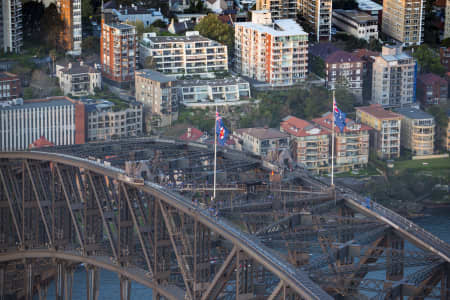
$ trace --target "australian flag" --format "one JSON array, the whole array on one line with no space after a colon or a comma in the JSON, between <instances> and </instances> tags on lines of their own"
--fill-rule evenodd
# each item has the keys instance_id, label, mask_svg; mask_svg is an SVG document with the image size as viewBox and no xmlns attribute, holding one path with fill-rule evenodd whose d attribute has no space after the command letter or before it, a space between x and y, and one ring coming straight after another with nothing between
<instances>
[{"instance_id":1,"label":"australian flag","mask_svg":"<svg viewBox=\"0 0 450 300\"><path fill-rule=\"evenodd\" d=\"M220 117L218 112L216 112L216 132L218 143L223 146L224 146L227 140L229 132L224 125L222 118Z\"/></svg>"},{"instance_id":2,"label":"australian flag","mask_svg":"<svg viewBox=\"0 0 450 300\"><path fill-rule=\"evenodd\" d=\"M333 99L333 105L334 121L336 126L340 129L341 133L343 132L346 125L346 113L343 112L337 107L335 99Z\"/></svg>"}]
</instances>

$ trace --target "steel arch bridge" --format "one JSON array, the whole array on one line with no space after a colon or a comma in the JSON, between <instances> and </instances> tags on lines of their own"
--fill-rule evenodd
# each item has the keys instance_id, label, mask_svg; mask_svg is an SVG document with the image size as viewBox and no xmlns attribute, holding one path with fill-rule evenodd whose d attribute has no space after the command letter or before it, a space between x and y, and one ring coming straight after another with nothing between
<instances>
[{"instance_id":1,"label":"steel arch bridge","mask_svg":"<svg viewBox=\"0 0 450 300\"><path fill-rule=\"evenodd\" d=\"M154 299L331 299L335 298L364 299L450 299L449 261L450 249L448 245L411 222L374 202L368 207L360 196L340 186L334 195L326 184L303 172L294 172L284 178L295 178L305 186L300 187L279 181L263 183L264 175L246 180L248 170L257 169L255 173L261 173L262 163L256 159L231 151L222 151L219 161L221 175L230 184L219 187L218 217L192 199L193 194L208 193L211 187L203 180L211 176L211 151L204 146L167 141L138 139L119 143L103 143L48 149L44 152L0 153L0 299L5 296L30 299L35 295L45 298L48 282L55 279L57 299L71 299L74 267L82 262L87 270L87 299L97 299L99 292L99 269L109 270L120 275L120 299L129 299L131 280L153 289ZM138 168L128 160L147 161L151 168ZM161 184L136 178L136 169L147 171L145 177ZM386 278L370 278L371 272L385 272ZM182 178L185 185L176 185L177 178Z\"/></svg>"}]
</instances>

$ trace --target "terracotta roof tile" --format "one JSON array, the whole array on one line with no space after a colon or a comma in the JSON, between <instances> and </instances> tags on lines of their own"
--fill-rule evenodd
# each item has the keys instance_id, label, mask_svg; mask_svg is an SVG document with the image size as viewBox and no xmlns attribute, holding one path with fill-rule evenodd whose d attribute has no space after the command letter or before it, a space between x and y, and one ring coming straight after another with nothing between
<instances>
[{"instance_id":1,"label":"terracotta roof tile","mask_svg":"<svg viewBox=\"0 0 450 300\"><path fill-rule=\"evenodd\" d=\"M399 114L386 110L379 104L371 104L373 105L366 106L356 107L356 110L359 110L371 115L377 118L378 119L388 119L397 118L401 118L403 117Z\"/></svg>"}]
</instances>

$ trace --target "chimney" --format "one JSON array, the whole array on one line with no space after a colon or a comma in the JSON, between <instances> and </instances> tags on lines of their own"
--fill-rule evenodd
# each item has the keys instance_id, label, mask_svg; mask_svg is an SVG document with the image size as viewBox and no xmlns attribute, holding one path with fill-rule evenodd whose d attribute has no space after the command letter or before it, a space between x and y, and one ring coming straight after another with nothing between
<instances>
[{"instance_id":1,"label":"chimney","mask_svg":"<svg viewBox=\"0 0 450 300\"><path fill-rule=\"evenodd\" d=\"M187 137L190 138L191 136L191 128L188 128L187 131Z\"/></svg>"},{"instance_id":2,"label":"chimney","mask_svg":"<svg viewBox=\"0 0 450 300\"><path fill-rule=\"evenodd\" d=\"M71 69L72 67L72 63L69 63L68 65L68 69Z\"/></svg>"}]
</instances>

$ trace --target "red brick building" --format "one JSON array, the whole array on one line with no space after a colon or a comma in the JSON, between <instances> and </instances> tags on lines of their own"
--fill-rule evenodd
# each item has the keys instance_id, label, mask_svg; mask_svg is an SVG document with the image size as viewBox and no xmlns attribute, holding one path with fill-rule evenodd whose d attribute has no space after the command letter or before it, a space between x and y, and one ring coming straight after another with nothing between
<instances>
[{"instance_id":1,"label":"red brick building","mask_svg":"<svg viewBox=\"0 0 450 300\"><path fill-rule=\"evenodd\" d=\"M448 72L450 72L450 47L440 47L440 61L443 66L446 67Z\"/></svg>"},{"instance_id":2,"label":"red brick building","mask_svg":"<svg viewBox=\"0 0 450 300\"><path fill-rule=\"evenodd\" d=\"M17 75L10 73L6 72L2 72L1 74L0 72L0 101L4 101L14 99L21 97L22 93L21 88L21 83L20 79Z\"/></svg>"},{"instance_id":3,"label":"red brick building","mask_svg":"<svg viewBox=\"0 0 450 300\"><path fill-rule=\"evenodd\" d=\"M130 84L134 80L136 65L136 46L137 40L135 27L131 25L119 23L105 23L104 19L102 19L102 32L100 42L100 51L103 81L121 87L128 88Z\"/></svg>"},{"instance_id":4,"label":"red brick building","mask_svg":"<svg viewBox=\"0 0 450 300\"><path fill-rule=\"evenodd\" d=\"M358 56L346 51L337 51L325 57L326 75L326 84L329 89L333 89L340 84L347 86L354 95L362 102L363 78L363 60Z\"/></svg>"},{"instance_id":5,"label":"red brick building","mask_svg":"<svg viewBox=\"0 0 450 300\"><path fill-rule=\"evenodd\" d=\"M425 106L429 105L445 103L448 98L448 82L444 78L432 73L422 74L423 75L418 76L417 85L417 97L421 104Z\"/></svg>"}]
</instances>

